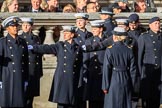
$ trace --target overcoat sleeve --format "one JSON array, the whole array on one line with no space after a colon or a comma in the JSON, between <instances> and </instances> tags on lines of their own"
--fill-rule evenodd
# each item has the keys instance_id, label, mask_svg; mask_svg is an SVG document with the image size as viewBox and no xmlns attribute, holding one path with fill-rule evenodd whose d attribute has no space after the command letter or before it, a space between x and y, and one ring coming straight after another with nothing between
<instances>
[{"instance_id":1,"label":"overcoat sleeve","mask_svg":"<svg viewBox=\"0 0 162 108\"><path fill-rule=\"evenodd\" d=\"M137 69L134 56L133 53L133 51L130 57L130 74L132 82L133 89L134 87L134 86L136 82L135 82L137 78Z\"/></svg>"},{"instance_id":2,"label":"overcoat sleeve","mask_svg":"<svg viewBox=\"0 0 162 108\"><path fill-rule=\"evenodd\" d=\"M142 74L143 60L143 55L144 57L143 53L144 55L144 41L143 36L140 36L138 40L138 68L141 76Z\"/></svg>"},{"instance_id":3,"label":"overcoat sleeve","mask_svg":"<svg viewBox=\"0 0 162 108\"><path fill-rule=\"evenodd\" d=\"M0 42L0 81L2 81L2 70L3 58L3 51L2 42Z\"/></svg>"},{"instance_id":4,"label":"overcoat sleeve","mask_svg":"<svg viewBox=\"0 0 162 108\"><path fill-rule=\"evenodd\" d=\"M53 54L57 55L57 51L59 46L57 42L56 44L46 45L48 44L42 45L35 45L33 46L33 50L35 53L48 54Z\"/></svg>"},{"instance_id":5,"label":"overcoat sleeve","mask_svg":"<svg viewBox=\"0 0 162 108\"><path fill-rule=\"evenodd\" d=\"M109 37L101 42L94 43L91 45L86 45L86 51L88 52L101 50L105 49L109 46L113 44L113 40L111 35L110 37Z\"/></svg>"},{"instance_id":6,"label":"overcoat sleeve","mask_svg":"<svg viewBox=\"0 0 162 108\"><path fill-rule=\"evenodd\" d=\"M102 90L108 90L111 82L110 83L112 74L112 70L111 59L110 61L111 57L111 54L109 50L110 49L106 49L105 56L104 57L103 70L102 83Z\"/></svg>"}]
</instances>

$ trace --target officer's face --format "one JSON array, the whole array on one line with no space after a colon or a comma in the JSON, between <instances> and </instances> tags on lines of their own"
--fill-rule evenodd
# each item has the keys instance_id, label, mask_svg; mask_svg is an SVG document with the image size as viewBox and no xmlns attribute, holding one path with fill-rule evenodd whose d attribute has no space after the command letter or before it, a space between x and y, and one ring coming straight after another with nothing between
<instances>
[{"instance_id":1,"label":"officer's face","mask_svg":"<svg viewBox=\"0 0 162 108\"><path fill-rule=\"evenodd\" d=\"M31 32L32 27L31 24L30 24L26 22L25 21L22 25L22 28L23 32Z\"/></svg>"},{"instance_id":2,"label":"officer's face","mask_svg":"<svg viewBox=\"0 0 162 108\"><path fill-rule=\"evenodd\" d=\"M110 15L104 14L100 14L100 19L103 20L104 20L111 17Z\"/></svg>"},{"instance_id":3,"label":"officer's face","mask_svg":"<svg viewBox=\"0 0 162 108\"><path fill-rule=\"evenodd\" d=\"M84 29L86 24L86 20L82 19L76 19L76 26L81 29Z\"/></svg>"},{"instance_id":4,"label":"officer's face","mask_svg":"<svg viewBox=\"0 0 162 108\"><path fill-rule=\"evenodd\" d=\"M10 12L18 12L18 6L19 8L18 3L18 1L17 0L13 0L12 4L8 6L9 13Z\"/></svg>"},{"instance_id":5,"label":"officer's face","mask_svg":"<svg viewBox=\"0 0 162 108\"><path fill-rule=\"evenodd\" d=\"M103 29L98 27L92 27L92 32L93 36L100 36L102 33Z\"/></svg>"},{"instance_id":6,"label":"officer's face","mask_svg":"<svg viewBox=\"0 0 162 108\"><path fill-rule=\"evenodd\" d=\"M160 21L156 21L150 24L149 25L150 29L154 32L156 33L156 32L160 31Z\"/></svg>"},{"instance_id":7,"label":"officer's face","mask_svg":"<svg viewBox=\"0 0 162 108\"><path fill-rule=\"evenodd\" d=\"M129 26L130 30L136 30L134 29L138 28L138 23L129 23Z\"/></svg>"},{"instance_id":8,"label":"officer's face","mask_svg":"<svg viewBox=\"0 0 162 108\"><path fill-rule=\"evenodd\" d=\"M31 0L32 6L33 9L38 10L40 8L41 0Z\"/></svg>"},{"instance_id":9,"label":"officer's face","mask_svg":"<svg viewBox=\"0 0 162 108\"><path fill-rule=\"evenodd\" d=\"M8 26L6 29L11 36L16 36L18 33L18 25L13 25L15 26Z\"/></svg>"},{"instance_id":10,"label":"officer's face","mask_svg":"<svg viewBox=\"0 0 162 108\"><path fill-rule=\"evenodd\" d=\"M66 41L70 40L74 37L74 33L66 31L64 31L64 40Z\"/></svg>"}]
</instances>

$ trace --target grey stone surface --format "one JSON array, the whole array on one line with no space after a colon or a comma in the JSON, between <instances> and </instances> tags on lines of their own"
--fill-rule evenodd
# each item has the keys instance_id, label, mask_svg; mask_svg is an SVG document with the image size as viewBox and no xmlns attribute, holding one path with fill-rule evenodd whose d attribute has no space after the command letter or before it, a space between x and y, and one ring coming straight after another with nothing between
<instances>
[{"instance_id":1,"label":"grey stone surface","mask_svg":"<svg viewBox=\"0 0 162 108\"><path fill-rule=\"evenodd\" d=\"M41 79L41 85L40 92L40 96L34 98L34 102L33 104L34 108L56 108L56 103L49 102L48 99L51 87L53 77L56 65L56 57L52 56L54 57L49 57L45 58L45 60L43 62L43 77Z\"/></svg>"}]
</instances>

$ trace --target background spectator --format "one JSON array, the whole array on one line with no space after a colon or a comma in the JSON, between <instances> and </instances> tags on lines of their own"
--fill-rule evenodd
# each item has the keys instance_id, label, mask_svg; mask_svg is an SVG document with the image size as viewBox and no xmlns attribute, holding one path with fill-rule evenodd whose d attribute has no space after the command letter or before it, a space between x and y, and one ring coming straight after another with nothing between
<instances>
[{"instance_id":1,"label":"background spectator","mask_svg":"<svg viewBox=\"0 0 162 108\"><path fill-rule=\"evenodd\" d=\"M74 3L76 7L76 12L81 13L85 12L86 11L85 8L87 4L87 0L74 0Z\"/></svg>"},{"instance_id":2,"label":"background spectator","mask_svg":"<svg viewBox=\"0 0 162 108\"><path fill-rule=\"evenodd\" d=\"M96 5L97 11L101 10L100 9L99 0L90 0L90 2L94 2Z\"/></svg>"},{"instance_id":3,"label":"background spectator","mask_svg":"<svg viewBox=\"0 0 162 108\"><path fill-rule=\"evenodd\" d=\"M43 10L43 11L47 12L49 7L49 6L46 0L42 0L42 4L41 2L40 6Z\"/></svg>"},{"instance_id":4,"label":"background spectator","mask_svg":"<svg viewBox=\"0 0 162 108\"><path fill-rule=\"evenodd\" d=\"M145 0L136 0L133 4L133 11L136 12L142 13L145 12L147 7L146 4Z\"/></svg>"},{"instance_id":5,"label":"background spectator","mask_svg":"<svg viewBox=\"0 0 162 108\"><path fill-rule=\"evenodd\" d=\"M76 12L76 10L74 6L70 4L66 4L68 5L65 5L63 9L63 13L71 13Z\"/></svg>"},{"instance_id":6,"label":"background spectator","mask_svg":"<svg viewBox=\"0 0 162 108\"><path fill-rule=\"evenodd\" d=\"M97 12L97 7L95 3L93 2L89 2L86 7L86 12L89 13Z\"/></svg>"},{"instance_id":7,"label":"background spectator","mask_svg":"<svg viewBox=\"0 0 162 108\"><path fill-rule=\"evenodd\" d=\"M18 4L18 0L5 0L5 2L4 0L1 8L1 12L9 12L13 13L14 12L18 12L19 5Z\"/></svg>"},{"instance_id":8,"label":"background spectator","mask_svg":"<svg viewBox=\"0 0 162 108\"><path fill-rule=\"evenodd\" d=\"M35 12L33 13L43 12L43 10L40 6L42 2L42 0L31 0L31 6L28 6L30 7L21 11L24 12Z\"/></svg>"},{"instance_id":9,"label":"background spectator","mask_svg":"<svg viewBox=\"0 0 162 108\"><path fill-rule=\"evenodd\" d=\"M127 7L128 3L128 0L115 0L115 3L119 3L118 4L122 10L122 12L130 12L130 10L128 6Z\"/></svg>"},{"instance_id":10,"label":"background spectator","mask_svg":"<svg viewBox=\"0 0 162 108\"><path fill-rule=\"evenodd\" d=\"M47 2L49 6L48 11L51 12L61 12L62 11L59 7L59 1L57 0L47 0Z\"/></svg>"}]
</instances>

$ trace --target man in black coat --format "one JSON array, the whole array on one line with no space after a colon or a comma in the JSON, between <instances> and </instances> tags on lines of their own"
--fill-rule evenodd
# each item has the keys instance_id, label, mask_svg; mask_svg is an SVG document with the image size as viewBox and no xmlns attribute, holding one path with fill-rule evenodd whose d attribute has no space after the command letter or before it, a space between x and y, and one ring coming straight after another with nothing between
<instances>
[{"instance_id":1,"label":"man in black coat","mask_svg":"<svg viewBox=\"0 0 162 108\"><path fill-rule=\"evenodd\" d=\"M55 44L49 45L34 45L33 48L30 44L28 48L33 50L35 53L48 54L55 54L53 55L57 56L57 67L54 75L49 98L49 101L57 103L58 107L56 108L75 108L76 103L77 99L76 98L78 91L78 84L80 72L80 65L82 61L82 53L79 46L77 44L73 39L75 32L74 26L63 26L64 34L64 38L65 42L63 42L61 41Z\"/></svg>"},{"instance_id":2,"label":"man in black coat","mask_svg":"<svg viewBox=\"0 0 162 108\"><path fill-rule=\"evenodd\" d=\"M28 49L25 40L19 37L18 34L18 28L20 19L19 18L15 16L13 16L6 18L2 23L2 25L8 32L7 36L0 39L0 80L1 84L0 93L0 106L9 108L12 107L22 107L26 106L25 97L25 93L28 82Z\"/></svg>"},{"instance_id":3,"label":"man in black coat","mask_svg":"<svg viewBox=\"0 0 162 108\"><path fill-rule=\"evenodd\" d=\"M44 12L44 11L40 6L40 5L42 1L43 0L31 0L31 6L30 6L26 9L20 11L23 12L32 12L33 13Z\"/></svg>"},{"instance_id":4,"label":"man in black coat","mask_svg":"<svg viewBox=\"0 0 162 108\"><path fill-rule=\"evenodd\" d=\"M154 17L149 20L149 26L150 30L139 37L138 42L138 64L139 70L141 77L141 89L142 107L145 108L159 108L160 102L160 89L159 91L161 81L160 80L161 71L161 67L162 43L162 34L160 31L160 18L158 17Z\"/></svg>"},{"instance_id":5,"label":"man in black coat","mask_svg":"<svg viewBox=\"0 0 162 108\"><path fill-rule=\"evenodd\" d=\"M40 95L40 78L41 78L43 74L42 65L42 55L40 54L36 54L29 50L28 52L29 56L28 55L29 59L29 81L27 91L27 108L33 108L32 106L34 97ZM22 38L26 41L27 45L39 45L41 43L39 37L33 34L32 31L33 23L34 23L32 18L21 18L21 19L23 23L22 22L22 27L23 33L19 36Z\"/></svg>"}]
</instances>

